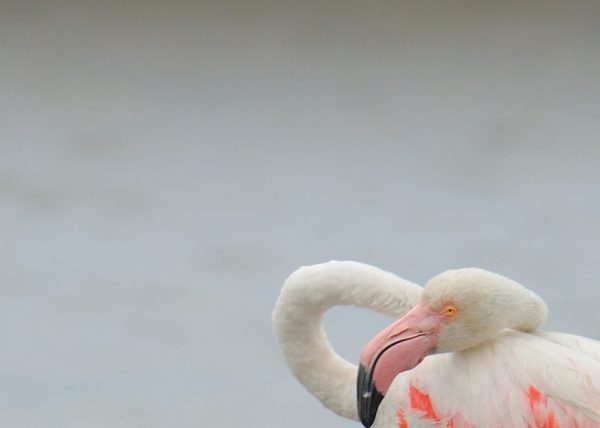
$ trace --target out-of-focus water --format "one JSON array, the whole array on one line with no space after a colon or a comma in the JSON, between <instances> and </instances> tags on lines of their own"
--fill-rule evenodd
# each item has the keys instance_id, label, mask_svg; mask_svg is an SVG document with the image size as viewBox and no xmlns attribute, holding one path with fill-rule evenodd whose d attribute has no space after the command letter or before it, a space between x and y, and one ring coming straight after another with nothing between
<instances>
[{"instance_id":1,"label":"out-of-focus water","mask_svg":"<svg viewBox=\"0 0 600 428\"><path fill-rule=\"evenodd\" d=\"M353 259L371 263L421 283L448 267L481 266L515 278L543 295L552 310L547 328L598 337L600 210L599 192L600 120L600 5L596 2L343 2L299 3L273 2L27 2L3 1L0 16L0 340L0 426L13 427L356 427L325 410L289 375L271 334L270 313L283 279L298 266L333 259ZM355 360L362 344L388 321L362 310L336 310L326 319L332 341L345 357Z\"/></svg>"}]
</instances>

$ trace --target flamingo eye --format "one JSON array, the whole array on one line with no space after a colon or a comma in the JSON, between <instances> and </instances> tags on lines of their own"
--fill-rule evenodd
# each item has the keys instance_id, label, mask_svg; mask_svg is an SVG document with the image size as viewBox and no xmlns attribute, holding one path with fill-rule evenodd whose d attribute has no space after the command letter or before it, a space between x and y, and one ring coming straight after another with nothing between
<instances>
[{"instance_id":1,"label":"flamingo eye","mask_svg":"<svg viewBox=\"0 0 600 428\"><path fill-rule=\"evenodd\" d=\"M450 305L448 306L446 306L444 310L444 314L447 316L452 317L456 315L458 311L457 310L454 306Z\"/></svg>"}]
</instances>

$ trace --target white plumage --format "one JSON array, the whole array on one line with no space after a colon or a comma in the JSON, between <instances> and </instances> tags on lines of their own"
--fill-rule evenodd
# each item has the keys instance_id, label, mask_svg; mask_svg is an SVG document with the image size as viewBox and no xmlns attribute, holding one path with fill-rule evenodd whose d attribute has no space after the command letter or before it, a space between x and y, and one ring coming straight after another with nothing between
<instances>
[{"instance_id":1,"label":"white plumage","mask_svg":"<svg viewBox=\"0 0 600 428\"><path fill-rule=\"evenodd\" d=\"M303 385L328 408L344 417L358 419L356 392L357 384L357 368L337 355L327 340L321 324L322 313L334 305L354 305L371 309L398 318L411 313L390 327L408 322L423 304L432 314L449 303L458 306L458 315L445 319L436 333L436 346L423 361L397 375L378 408L373 426L389 428L464 427L585 428L600 427L600 343L594 340L565 334L535 331L545 319L546 309L541 299L515 282L495 274L477 269L450 271L433 278L425 289L374 267L356 262L329 262L299 269L290 276L284 285L273 314L274 329L290 369ZM380 333L369 346L382 352L376 345L381 339ZM402 343L408 350L410 339Z\"/></svg>"}]
</instances>

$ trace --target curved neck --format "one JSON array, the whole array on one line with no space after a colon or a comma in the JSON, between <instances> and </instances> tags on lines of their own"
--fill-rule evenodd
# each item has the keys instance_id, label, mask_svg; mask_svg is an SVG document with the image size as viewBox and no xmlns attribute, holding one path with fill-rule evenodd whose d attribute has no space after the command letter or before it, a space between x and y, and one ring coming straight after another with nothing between
<instances>
[{"instance_id":1,"label":"curved neck","mask_svg":"<svg viewBox=\"0 0 600 428\"><path fill-rule=\"evenodd\" d=\"M322 316L330 307L338 305L353 305L373 310L390 316L399 317L403 315L415 305L420 298L421 288L392 274L366 264L348 261L342 262L333 261L326 263L300 268L287 279L283 287L273 313L274 330L290 370L307 389L328 408L339 415L353 419L358 419L356 402L356 385L357 367L342 358L332 349L322 325Z\"/></svg>"}]
</instances>

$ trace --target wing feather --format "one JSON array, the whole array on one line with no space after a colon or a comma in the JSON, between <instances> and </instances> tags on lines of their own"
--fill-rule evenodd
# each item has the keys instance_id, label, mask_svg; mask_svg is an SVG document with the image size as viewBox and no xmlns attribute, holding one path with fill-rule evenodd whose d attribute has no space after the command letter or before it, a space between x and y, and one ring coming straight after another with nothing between
<instances>
[{"instance_id":1,"label":"wing feather","mask_svg":"<svg viewBox=\"0 0 600 428\"><path fill-rule=\"evenodd\" d=\"M463 428L483 427L490 428L600 428L600 342L561 333L528 333L506 330L493 340L464 352L434 355L427 358L413 370L400 374L395 380L381 406L375 427L399 427L398 415L402 414L408 428L423 428L440 427ZM419 397L428 397L427 406L423 405L423 400L414 400L415 390L419 391Z\"/></svg>"}]
</instances>

